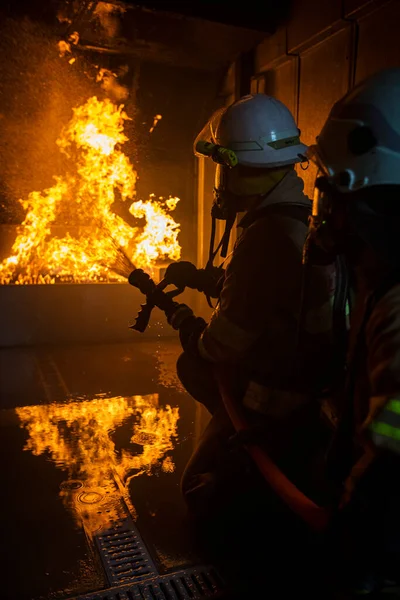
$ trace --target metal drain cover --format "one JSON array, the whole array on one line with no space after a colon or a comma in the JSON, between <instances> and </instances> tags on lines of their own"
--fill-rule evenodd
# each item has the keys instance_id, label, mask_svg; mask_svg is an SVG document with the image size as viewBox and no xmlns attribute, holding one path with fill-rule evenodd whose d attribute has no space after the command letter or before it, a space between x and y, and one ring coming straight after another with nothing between
<instances>
[{"instance_id":1,"label":"metal drain cover","mask_svg":"<svg viewBox=\"0 0 400 600\"><path fill-rule=\"evenodd\" d=\"M132 520L127 519L126 522L119 526L95 536L95 540L108 580L111 585L117 585L131 580L136 577L151 576L157 576L158 572L148 551L142 540L140 535Z\"/></svg>"},{"instance_id":2,"label":"metal drain cover","mask_svg":"<svg viewBox=\"0 0 400 600\"><path fill-rule=\"evenodd\" d=\"M119 526L94 536L96 545L98 550L109 582L110 588L83 595L69 600L196 600L206 598L220 598L225 597L223 583L213 567L205 566L197 566L160 575L144 543L134 522L131 518L126 518Z\"/></svg>"},{"instance_id":3,"label":"metal drain cover","mask_svg":"<svg viewBox=\"0 0 400 600\"><path fill-rule=\"evenodd\" d=\"M111 528L93 536L95 544L100 556L107 578L110 587L69 600L195 600L205 598L220 598L225 597L224 586L215 570L211 567L194 567L162 575L158 573L156 566L133 520L128 514L128 508L125 517ZM97 497L91 493L85 495L86 503L96 503Z\"/></svg>"},{"instance_id":4,"label":"metal drain cover","mask_svg":"<svg viewBox=\"0 0 400 600\"><path fill-rule=\"evenodd\" d=\"M132 582L131 584L108 589L75 598L74 600L195 600L208 598L215 599L224 597L224 587L218 575L212 567L196 567L153 578L147 578L138 582Z\"/></svg>"}]
</instances>

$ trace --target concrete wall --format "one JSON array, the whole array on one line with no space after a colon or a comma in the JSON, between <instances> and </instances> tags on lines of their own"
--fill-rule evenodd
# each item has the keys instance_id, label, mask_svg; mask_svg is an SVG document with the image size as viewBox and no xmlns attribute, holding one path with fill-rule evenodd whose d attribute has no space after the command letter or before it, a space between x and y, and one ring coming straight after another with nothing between
<instances>
[{"instance_id":1,"label":"concrete wall","mask_svg":"<svg viewBox=\"0 0 400 600\"><path fill-rule=\"evenodd\" d=\"M288 23L256 46L253 51L242 55L232 64L227 72L214 106L227 106L244 94L260 92L273 95L284 102L294 114L306 144L313 144L333 104L361 79L385 67L400 66L400 38L397 25L400 21L400 0L294 0L291 17ZM198 242L197 261L199 266L204 266L207 260L211 220L210 211L213 198L214 175L215 169L211 160L199 159L197 172L198 188ZM306 193L312 197L315 178L315 167L311 164L306 171L297 170L304 180ZM202 315L207 316L210 311L204 304ZM235 239L237 231L232 234L231 246Z\"/></svg>"},{"instance_id":2,"label":"concrete wall","mask_svg":"<svg viewBox=\"0 0 400 600\"><path fill-rule=\"evenodd\" d=\"M142 337L154 337L165 334L167 327L162 314L156 310L152 316L152 322L146 334L140 334L129 329L144 298L139 291L127 285L121 284L59 284L53 285L2 286L0 298L0 347L6 347L45 344L83 342L133 341Z\"/></svg>"},{"instance_id":3,"label":"concrete wall","mask_svg":"<svg viewBox=\"0 0 400 600\"><path fill-rule=\"evenodd\" d=\"M291 18L287 25L258 45L255 51L253 74L251 78L251 91L271 94L283 101L294 112L305 144L313 144L333 104L361 79L385 67L400 66L400 37L397 32L400 18L400 1L390 0L295 0ZM315 170L312 166L306 171L299 171L304 179L307 194L312 195Z\"/></svg>"},{"instance_id":4,"label":"concrete wall","mask_svg":"<svg viewBox=\"0 0 400 600\"><path fill-rule=\"evenodd\" d=\"M227 73L221 92L225 105L249 91L271 94L284 102L294 114L306 144L313 144L333 104L359 81L382 68L400 65L400 37L397 32L400 19L400 2L396 0L294 0L291 17L287 25L260 43L254 50L253 56L249 53L238 58ZM298 170L305 182L306 193L312 195L316 169L311 165L306 171ZM213 185L207 171L204 178L204 194L208 197ZM209 218L208 214L210 200L204 204L205 219ZM198 257L199 263L204 262L204 252Z\"/></svg>"},{"instance_id":5,"label":"concrete wall","mask_svg":"<svg viewBox=\"0 0 400 600\"><path fill-rule=\"evenodd\" d=\"M176 337L177 333L169 326L163 313L157 308L153 310L148 329L143 333L133 331L128 327L134 323L141 304L145 301L144 296L135 288L123 283L119 284L98 283L94 284L15 285L1 286L0 301L0 348L20 346L45 345L69 343L101 343L132 342L144 339L158 339L162 337ZM195 301L194 292L188 291L179 297L181 301L193 306Z\"/></svg>"},{"instance_id":6,"label":"concrete wall","mask_svg":"<svg viewBox=\"0 0 400 600\"><path fill-rule=\"evenodd\" d=\"M171 195L178 196L181 200L173 214L175 220L181 224L181 232L179 238L182 248L182 259L196 261L197 216L195 166L192 148L193 141L213 107L213 102L218 89L220 75L165 65L147 63L141 65L136 98L137 113L136 118L137 128L143 120L151 124L154 115L161 114L163 118L158 124L151 135L143 136L137 145L135 162L140 176L137 187L139 198L147 198L150 193L163 196Z\"/></svg>"}]
</instances>

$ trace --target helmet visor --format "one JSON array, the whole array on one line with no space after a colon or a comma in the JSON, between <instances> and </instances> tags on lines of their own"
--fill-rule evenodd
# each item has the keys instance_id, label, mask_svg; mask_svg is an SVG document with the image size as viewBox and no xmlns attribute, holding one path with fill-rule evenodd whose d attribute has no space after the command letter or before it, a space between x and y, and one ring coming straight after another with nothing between
<instances>
[{"instance_id":1,"label":"helmet visor","mask_svg":"<svg viewBox=\"0 0 400 600\"><path fill-rule=\"evenodd\" d=\"M216 132L222 116L226 109L227 108L221 108L216 111L213 114L204 126L196 138L193 146L194 154L199 157L203 157L203 154L199 153L196 148L199 141L204 142L209 142L215 144L217 143L216 138Z\"/></svg>"}]
</instances>

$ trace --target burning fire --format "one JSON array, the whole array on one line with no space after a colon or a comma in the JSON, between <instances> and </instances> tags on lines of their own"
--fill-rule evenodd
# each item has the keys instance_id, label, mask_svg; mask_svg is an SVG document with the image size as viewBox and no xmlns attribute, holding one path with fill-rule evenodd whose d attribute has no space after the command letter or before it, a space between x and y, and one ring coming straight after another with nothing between
<instances>
[{"instance_id":1,"label":"burning fire","mask_svg":"<svg viewBox=\"0 0 400 600\"><path fill-rule=\"evenodd\" d=\"M129 119L122 106L117 106L108 99L102 100L92 96L84 105L74 109L72 119L62 132L57 142L59 149L70 159L71 169L65 176L55 178L55 184L50 188L41 192L34 191L21 203L27 213L12 248L12 254L0 264L0 284L18 284L123 280L122 276L112 272L112 265L118 261L117 248L120 247L133 264L152 273L156 261L168 259L179 260L181 248L178 241L179 227L170 214L176 206L179 198L157 199L153 195L146 201L132 201L135 197L137 174L129 159L120 148L128 139L124 133L124 122ZM128 203L130 214L137 219L144 219L145 225L130 226L125 220L113 211L113 204L118 200ZM66 217L74 221L74 229L65 224ZM59 237L54 230L58 226L63 227L63 234Z\"/></svg>"},{"instance_id":2,"label":"burning fire","mask_svg":"<svg viewBox=\"0 0 400 600\"><path fill-rule=\"evenodd\" d=\"M177 436L177 424L179 417L179 409L168 406L160 407L158 403L158 393L146 396L119 397L86 401L23 407L15 409L22 426L27 430L29 437L24 449L37 456L47 454L58 467L67 472L68 480L62 486L60 494L67 506L72 509L78 521L84 521L85 528L90 534L109 528L111 523L122 519L125 514L120 502L121 492L115 481L122 482L123 488L130 479L142 474L150 475L154 470L160 469L166 473L174 472L175 466L169 453L174 447L174 442ZM134 423L130 443L138 445L139 451L124 449L117 451L111 434L133 417ZM81 485L75 489L76 482Z\"/></svg>"}]
</instances>

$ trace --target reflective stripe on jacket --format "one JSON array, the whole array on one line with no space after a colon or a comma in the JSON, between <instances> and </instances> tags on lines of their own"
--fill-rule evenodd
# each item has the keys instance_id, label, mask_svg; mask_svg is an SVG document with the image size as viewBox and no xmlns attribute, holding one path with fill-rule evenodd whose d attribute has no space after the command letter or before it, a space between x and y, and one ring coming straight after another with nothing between
<instances>
[{"instance_id":1,"label":"reflective stripe on jacket","mask_svg":"<svg viewBox=\"0 0 400 600\"><path fill-rule=\"evenodd\" d=\"M366 353L364 369L359 373L368 380L359 383L356 389L356 408L357 428L362 431L368 431L375 446L391 450L400 454L400 285L394 285L376 305L367 324L365 335Z\"/></svg>"}]
</instances>

